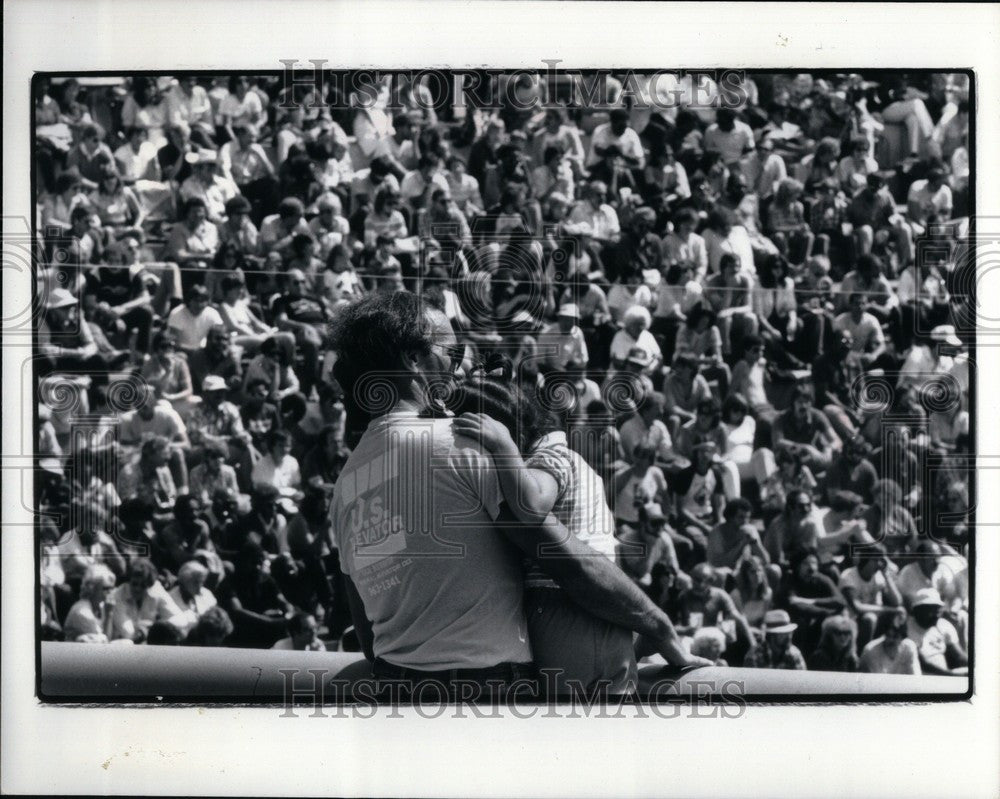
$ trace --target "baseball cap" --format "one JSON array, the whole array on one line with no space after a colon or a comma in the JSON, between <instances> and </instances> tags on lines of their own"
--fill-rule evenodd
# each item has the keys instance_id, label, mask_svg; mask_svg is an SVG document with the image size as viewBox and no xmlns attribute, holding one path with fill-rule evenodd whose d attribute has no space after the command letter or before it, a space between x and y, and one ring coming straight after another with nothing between
<instances>
[{"instance_id":1,"label":"baseball cap","mask_svg":"<svg viewBox=\"0 0 1000 799\"><path fill-rule=\"evenodd\" d=\"M943 607L943 603L937 590L933 588L921 588L915 594L911 606L914 608L921 606L932 606Z\"/></svg>"},{"instance_id":2,"label":"baseball cap","mask_svg":"<svg viewBox=\"0 0 1000 799\"><path fill-rule=\"evenodd\" d=\"M571 317L578 320L580 317L578 306L573 303L565 303L559 307L557 314L560 317Z\"/></svg>"}]
</instances>

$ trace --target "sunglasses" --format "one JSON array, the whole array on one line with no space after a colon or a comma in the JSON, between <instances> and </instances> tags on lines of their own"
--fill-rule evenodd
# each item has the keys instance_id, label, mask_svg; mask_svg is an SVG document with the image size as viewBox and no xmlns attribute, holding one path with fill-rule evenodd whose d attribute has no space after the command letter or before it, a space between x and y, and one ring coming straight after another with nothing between
<instances>
[{"instance_id":1,"label":"sunglasses","mask_svg":"<svg viewBox=\"0 0 1000 799\"><path fill-rule=\"evenodd\" d=\"M461 365L465 359L466 349L464 345L459 344L453 345L436 345L441 347L449 359L449 370L454 373Z\"/></svg>"}]
</instances>

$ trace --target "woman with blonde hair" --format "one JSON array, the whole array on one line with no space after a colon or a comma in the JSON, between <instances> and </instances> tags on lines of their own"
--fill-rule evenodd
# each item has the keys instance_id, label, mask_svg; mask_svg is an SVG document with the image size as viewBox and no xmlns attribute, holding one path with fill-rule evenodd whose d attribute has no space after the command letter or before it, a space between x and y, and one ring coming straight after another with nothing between
<instances>
[{"instance_id":1,"label":"woman with blonde hair","mask_svg":"<svg viewBox=\"0 0 1000 799\"><path fill-rule=\"evenodd\" d=\"M844 615L833 615L822 621L820 639L817 647L808 662L809 669L819 671L856 672L860 668L857 653L857 626L852 619Z\"/></svg>"},{"instance_id":2,"label":"woman with blonde hair","mask_svg":"<svg viewBox=\"0 0 1000 799\"><path fill-rule=\"evenodd\" d=\"M116 578L109 568L101 563L88 568L82 579L80 587L80 599L71 607L64 626L65 641L87 643L109 643L112 621L111 606L108 600L109 594L115 586Z\"/></svg>"},{"instance_id":3,"label":"woman with blonde hair","mask_svg":"<svg viewBox=\"0 0 1000 799\"><path fill-rule=\"evenodd\" d=\"M742 559L737 566L734 576L735 585L730 594L737 608L746 618L751 627L762 626L765 615L773 606L773 592L767 578L767 572L763 560L757 556L752 555Z\"/></svg>"}]
</instances>

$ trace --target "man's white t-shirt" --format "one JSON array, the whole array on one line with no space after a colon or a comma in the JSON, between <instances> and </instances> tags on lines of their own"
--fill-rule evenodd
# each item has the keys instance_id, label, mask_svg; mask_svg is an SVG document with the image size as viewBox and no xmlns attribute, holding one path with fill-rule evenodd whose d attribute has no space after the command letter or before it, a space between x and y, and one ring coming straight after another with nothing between
<instances>
[{"instance_id":1,"label":"man's white t-shirt","mask_svg":"<svg viewBox=\"0 0 1000 799\"><path fill-rule=\"evenodd\" d=\"M224 324L221 316L215 308L208 306L198 316L194 316L186 305L180 305L172 310L168 317L168 328L176 335L179 345L187 349L197 349L203 347L208 333L215 325L221 326Z\"/></svg>"},{"instance_id":2,"label":"man's white t-shirt","mask_svg":"<svg viewBox=\"0 0 1000 799\"><path fill-rule=\"evenodd\" d=\"M852 567L845 570L840 576L839 585L840 589L849 588L853 590L856 600L864 604L877 605L881 606L888 587L884 576L881 571L877 571L871 580L867 581L863 579L857 567Z\"/></svg>"},{"instance_id":3,"label":"man's white t-shirt","mask_svg":"<svg viewBox=\"0 0 1000 799\"><path fill-rule=\"evenodd\" d=\"M375 655L395 665L427 671L460 668L484 668L507 662L525 663L532 660L523 609L523 576L521 554L494 525L503 499L493 459L472 440L453 438L450 419L425 419L412 412L392 412L373 421L350 456L338 480L330 513L343 570L355 584L373 626Z\"/></svg>"}]
</instances>

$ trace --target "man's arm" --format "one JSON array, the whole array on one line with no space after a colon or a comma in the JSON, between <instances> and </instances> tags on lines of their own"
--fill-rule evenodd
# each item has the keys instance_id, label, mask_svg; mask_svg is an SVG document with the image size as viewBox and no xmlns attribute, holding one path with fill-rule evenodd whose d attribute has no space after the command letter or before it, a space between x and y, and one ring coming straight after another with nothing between
<instances>
[{"instance_id":1,"label":"man's arm","mask_svg":"<svg viewBox=\"0 0 1000 799\"><path fill-rule=\"evenodd\" d=\"M344 578L349 608L354 627L363 652L367 660L374 661L373 643L374 639L372 624L366 615L362 600L353 581L348 575L344 574Z\"/></svg>"},{"instance_id":2,"label":"man's arm","mask_svg":"<svg viewBox=\"0 0 1000 799\"><path fill-rule=\"evenodd\" d=\"M541 568L560 585L575 602L594 616L634 631L656 642L658 651L673 665L706 665L708 661L688 655L682 647L676 631L668 616L610 560L573 536L551 514L540 524L530 527L520 524L510 510L504 507L497 521L502 533L527 556L536 560Z\"/></svg>"}]
</instances>

